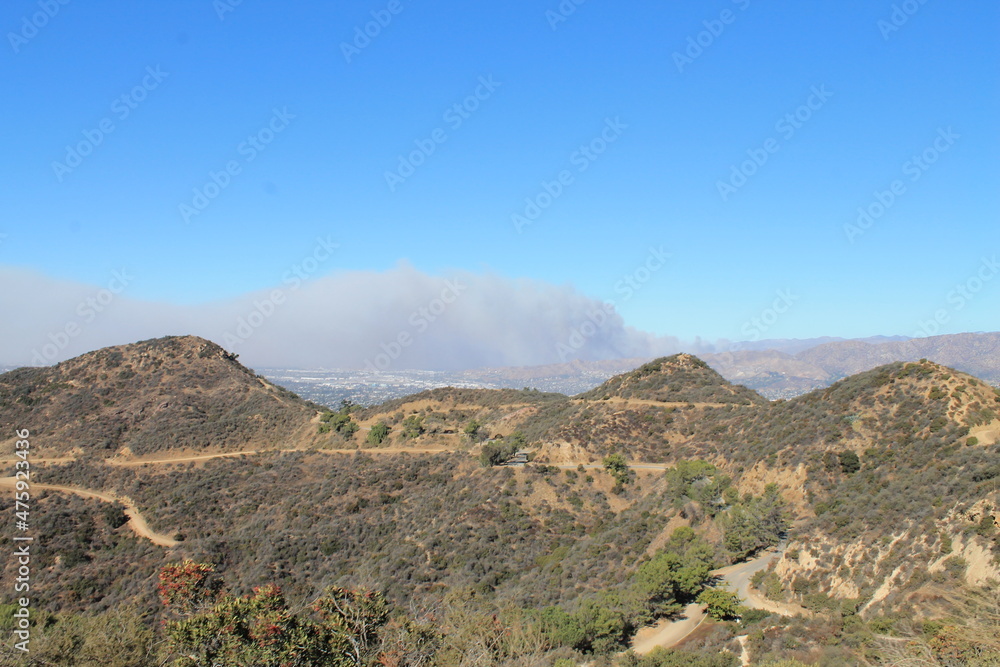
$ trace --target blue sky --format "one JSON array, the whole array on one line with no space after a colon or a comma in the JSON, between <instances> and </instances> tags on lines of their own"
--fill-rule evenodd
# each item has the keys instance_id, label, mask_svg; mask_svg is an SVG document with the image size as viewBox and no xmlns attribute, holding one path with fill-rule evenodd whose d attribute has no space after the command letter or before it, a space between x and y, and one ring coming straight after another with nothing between
<instances>
[{"instance_id":1,"label":"blue sky","mask_svg":"<svg viewBox=\"0 0 1000 667\"><path fill-rule=\"evenodd\" d=\"M920 323L945 310L940 333L996 329L1000 290L988 262L997 253L1000 182L999 5L991 2L734 2L674 3L585 1L563 17L558 0L485 3L383 1L342 3L185 0L157 3L10 0L0 10L4 143L0 175L0 265L61 281L103 286L115 268L128 267L137 277L127 291L131 299L182 306L217 302L271 287L323 237L332 236L340 250L321 273L386 272L403 263L434 277L460 271L571 287L595 299L613 300L627 325L662 336L740 339L785 289L796 298L762 337L914 335ZM565 170L570 178L552 203L518 233L511 219ZM181 210L232 161L239 169L203 210L185 220ZM435 148L412 174L390 189L385 173L428 140ZM844 230L896 180L900 195L866 229ZM724 198L718 188L742 162L764 153L768 159ZM114 128L68 171L67 152L103 124ZM374 16L392 20L346 58L343 49ZM577 152L612 126L614 140L592 159ZM671 254L662 269L642 273L652 247ZM480 92L459 125L451 108ZM626 300L620 287L624 275L644 279ZM254 154L244 142L261 132L270 142ZM926 152L936 160L924 169L908 161ZM975 289L960 301L953 292L960 284ZM691 41L704 44L678 66ZM794 128L781 119L799 112Z\"/></svg>"}]
</instances>

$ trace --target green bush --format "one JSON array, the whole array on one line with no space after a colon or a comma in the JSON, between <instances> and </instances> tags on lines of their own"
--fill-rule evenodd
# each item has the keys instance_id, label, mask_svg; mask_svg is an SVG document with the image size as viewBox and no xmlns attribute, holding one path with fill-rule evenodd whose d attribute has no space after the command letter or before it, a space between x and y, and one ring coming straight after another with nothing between
<instances>
[{"instance_id":1,"label":"green bush","mask_svg":"<svg viewBox=\"0 0 1000 667\"><path fill-rule=\"evenodd\" d=\"M382 444L386 439L391 431L390 427L383 422L377 422L371 429L366 439L366 441L369 445L378 446Z\"/></svg>"},{"instance_id":2,"label":"green bush","mask_svg":"<svg viewBox=\"0 0 1000 667\"><path fill-rule=\"evenodd\" d=\"M423 418L417 415L410 415L404 419L402 426L402 437L405 439L414 439L424 433L425 429L423 423Z\"/></svg>"},{"instance_id":3,"label":"green bush","mask_svg":"<svg viewBox=\"0 0 1000 667\"><path fill-rule=\"evenodd\" d=\"M354 408L353 404L346 403L339 412L325 411L320 417L320 423L318 428L318 432L323 434L335 431L347 439L350 439L359 429L358 424L352 420L350 413Z\"/></svg>"},{"instance_id":4,"label":"green bush","mask_svg":"<svg viewBox=\"0 0 1000 667\"><path fill-rule=\"evenodd\" d=\"M483 425L477 420L473 418L466 426L463 431L472 443L480 442L487 439L489 435L482 427Z\"/></svg>"},{"instance_id":5,"label":"green bush","mask_svg":"<svg viewBox=\"0 0 1000 667\"><path fill-rule=\"evenodd\" d=\"M714 653L702 652L694 652L676 649L668 649L657 647L647 655L640 656L630 651L621 658L617 664L621 667L737 667L740 663L739 657L728 651L719 651Z\"/></svg>"},{"instance_id":6,"label":"green bush","mask_svg":"<svg viewBox=\"0 0 1000 667\"><path fill-rule=\"evenodd\" d=\"M604 458L603 462L604 468L615 478L618 487L631 482L630 472L631 472L623 455L619 453L614 453Z\"/></svg>"},{"instance_id":7,"label":"green bush","mask_svg":"<svg viewBox=\"0 0 1000 667\"><path fill-rule=\"evenodd\" d=\"M838 456L839 462L842 472L849 475L857 472L860 468L860 460L856 453L850 450L846 450L839 453Z\"/></svg>"}]
</instances>

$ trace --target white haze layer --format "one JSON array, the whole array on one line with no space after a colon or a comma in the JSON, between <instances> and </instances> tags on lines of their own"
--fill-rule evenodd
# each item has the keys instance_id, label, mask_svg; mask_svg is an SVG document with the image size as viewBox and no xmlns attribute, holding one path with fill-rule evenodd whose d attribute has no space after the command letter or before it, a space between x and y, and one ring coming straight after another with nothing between
<instances>
[{"instance_id":1,"label":"white haze layer","mask_svg":"<svg viewBox=\"0 0 1000 667\"><path fill-rule=\"evenodd\" d=\"M627 326L613 308L572 288L528 280L513 280L490 274L457 273L437 277L404 265L382 272L345 272L304 281L290 280L273 288L223 301L191 306L136 300L114 280L101 287L56 280L24 269L0 268L0 311L7 322L0 334L0 362L45 366L98 348L168 335L199 335L239 354L241 362L258 367L418 369L451 370L485 367L537 365L567 361L659 356L679 351L708 352L709 346L682 345L677 338L656 336Z\"/></svg>"}]
</instances>

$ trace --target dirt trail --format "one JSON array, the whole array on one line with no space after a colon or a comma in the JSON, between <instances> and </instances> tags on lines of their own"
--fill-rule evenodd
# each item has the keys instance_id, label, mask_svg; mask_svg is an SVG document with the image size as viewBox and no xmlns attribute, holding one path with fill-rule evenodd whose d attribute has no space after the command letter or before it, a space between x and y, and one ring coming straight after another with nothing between
<instances>
[{"instance_id":1,"label":"dirt trail","mask_svg":"<svg viewBox=\"0 0 1000 667\"><path fill-rule=\"evenodd\" d=\"M315 450L321 453L336 454L353 454L359 452L367 454L431 454L453 452L458 450L441 447L401 448L394 448L351 449L325 449Z\"/></svg>"},{"instance_id":2,"label":"dirt trail","mask_svg":"<svg viewBox=\"0 0 1000 667\"><path fill-rule=\"evenodd\" d=\"M92 498L107 502L118 502L125 506L125 513L130 519L128 524L132 531L141 537L148 539L155 544L168 548L176 546L178 542L168 536L157 533L150 528L144 518L133 503L128 499L101 492L64 486L34 483L30 483L30 488L65 492L88 498ZM14 488L16 483L16 478L0 478L0 486Z\"/></svg>"},{"instance_id":3,"label":"dirt trail","mask_svg":"<svg viewBox=\"0 0 1000 667\"><path fill-rule=\"evenodd\" d=\"M629 462L627 467L637 469L646 469L665 470L676 467L672 464L652 463L634 462ZM576 469L581 466L586 469L604 469L603 463L591 463L581 464L574 463L572 464L554 464L554 466L563 469Z\"/></svg>"},{"instance_id":4,"label":"dirt trail","mask_svg":"<svg viewBox=\"0 0 1000 667\"><path fill-rule=\"evenodd\" d=\"M314 450L300 449L265 450L249 450L198 455L179 454L157 459L125 458L115 458L105 459L105 463L113 466L126 467L136 467L149 464L168 464L203 461L224 458L233 458L243 456L250 456L271 453L279 453L296 452L332 454L353 454L359 452L370 454L433 454L454 451L443 447L425 447L423 448L381 448L359 449L318 449Z\"/></svg>"},{"instance_id":5,"label":"dirt trail","mask_svg":"<svg viewBox=\"0 0 1000 667\"><path fill-rule=\"evenodd\" d=\"M749 635L741 635L736 637L741 647L741 653L740 658L742 667L751 667L751 660L749 646Z\"/></svg>"},{"instance_id":6,"label":"dirt trail","mask_svg":"<svg viewBox=\"0 0 1000 667\"><path fill-rule=\"evenodd\" d=\"M103 461L109 465L123 467L135 467L150 464L164 464L190 462L208 460L220 458L231 458L246 455L255 455L261 452L249 450L247 451L209 454L205 455L188 455L180 454L159 459L110 458Z\"/></svg>"},{"instance_id":7,"label":"dirt trail","mask_svg":"<svg viewBox=\"0 0 1000 667\"><path fill-rule=\"evenodd\" d=\"M735 406L747 407L749 404L741 403L722 403L700 402L669 402L646 399L639 399L616 397L610 397L606 399L572 399L573 403L610 404L637 405L663 407L671 407L680 408L691 406L702 408L710 407L717 408Z\"/></svg>"},{"instance_id":8,"label":"dirt trail","mask_svg":"<svg viewBox=\"0 0 1000 667\"><path fill-rule=\"evenodd\" d=\"M707 617L702 604L692 603L685 607L683 614L684 618L677 620L663 619L656 624L642 628L635 634L632 644L632 649L641 656L650 652L655 648L661 646L667 648L674 646L694 631Z\"/></svg>"},{"instance_id":9,"label":"dirt trail","mask_svg":"<svg viewBox=\"0 0 1000 667\"><path fill-rule=\"evenodd\" d=\"M30 461L33 464L55 464L55 465L67 463L72 463L78 460L74 457L64 457L60 458L47 458L39 459L31 458ZM14 465L16 462L24 460L19 458L12 458L10 459L0 459L0 465Z\"/></svg>"},{"instance_id":10,"label":"dirt trail","mask_svg":"<svg viewBox=\"0 0 1000 667\"><path fill-rule=\"evenodd\" d=\"M970 430L969 435L977 438L980 445L984 446L994 444L1000 441L1000 420L995 420L987 424L974 427Z\"/></svg>"}]
</instances>

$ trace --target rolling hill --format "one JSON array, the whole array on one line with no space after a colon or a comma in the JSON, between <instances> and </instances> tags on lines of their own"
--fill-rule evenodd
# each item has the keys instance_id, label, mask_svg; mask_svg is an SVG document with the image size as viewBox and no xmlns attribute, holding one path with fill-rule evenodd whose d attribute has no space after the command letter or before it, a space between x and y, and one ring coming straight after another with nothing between
<instances>
[{"instance_id":1,"label":"rolling hill","mask_svg":"<svg viewBox=\"0 0 1000 667\"><path fill-rule=\"evenodd\" d=\"M679 354L649 362L632 371L615 376L594 389L579 395L580 399L636 399L668 403L705 403L764 404L766 400L755 392L744 387L732 385L700 359L689 354Z\"/></svg>"},{"instance_id":2,"label":"rolling hill","mask_svg":"<svg viewBox=\"0 0 1000 667\"><path fill-rule=\"evenodd\" d=\"M227 451L309 441L313 430L308 424L320 408L254 374L219 346L198 337L162 338L95 351L49 367L16 369L0 376L0 426L6 434L31 423L39 447L53 457L72 453L105 456L117 453L143 455L172 450Z\"/></svg>"},{"instance_id":3,"label":"rolling hill","mask_svg":"<svg viewBox=\"0 0 1000 667\"><path fill-rule=\"evenodd\" d=\"M884 364L791 400L769 403L750 389L730 384L695 356L681 355L655 360L575 397L525 390L437 389L363 409L348 405L317 415L317 407L266 382L209 341L183 336L96 351L47 369L21 369L0 376L0 422L32 430L36 457L68 456L71 460L37 464L35 474L49 489L35 491L35 529L44 534L34 560L39 611L55 615L53 628L70 628L74 614L111 614L130 607L153 622L170 617L155 595L158 568L187 559L211 564L236 595L249 595L265 582L278 584L291 604L303 608L328 586L382 590L400 620L396 639L412 651L419 622L434 626L434 664L457 665L486 650L483 664L549 664L557 658L586 661L623 649L639 626L673 615L710 581L705 572L785 543L773 566L755 577L758 594L776 608L800 611L798 620L759 609L738 623L711 622L685 642L685 665L731 665L744 650L756 663L779 658L848 665L875 657L883 635L948 614L942 590L970 590L1000 576L1000 545L994 513L1000 499L1000 391L969 375L929 361ZM114 504L50 489L90 489L127 501L170 546L159 546L130 531ZM530 450L533 462L523 466L490 466L480 452L507 442ZM653 590L682 569L691 579L667 593ZM943 621L928 631L952 642L954 627ZM480 634L493 623L503 626L499 645ZM612 454L626 467L604 469Z\"/></svg>"}]
</instances>

